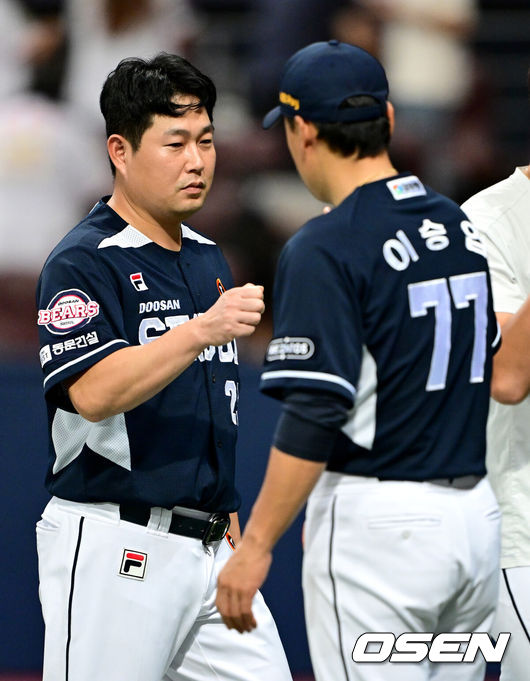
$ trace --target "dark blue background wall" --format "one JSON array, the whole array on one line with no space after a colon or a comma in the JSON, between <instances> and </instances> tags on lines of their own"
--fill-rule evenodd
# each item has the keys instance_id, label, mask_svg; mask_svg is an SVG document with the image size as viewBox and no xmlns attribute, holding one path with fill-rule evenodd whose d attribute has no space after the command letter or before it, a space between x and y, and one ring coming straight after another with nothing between
<instances>
[{"instance_id":1,"label":"dark blue background wall","mask_svg":"<svg viewBox=\"0 0 530 681\"><path fill-rule=\"evenodd\" d=\"M37 590L38 584L34 526L48 498L43 486L47 455L46 444L46 418L41 387L41 374L37 364L0 364L0 537L2 549L2 561L0 569L0 671L41 669L43 629ZM263 590L266 599L275 617L293 673L311 670L303 619L302 595L300 586L301 546L301 517L277 545L269 578ZM240 434L238 452L237 482L243 498L241 518L245 521L259 489L265 468L271 438L278 413L278 406L271 400L262 396L257 390L259 373L256 368L241 366Z\"/></svg>"}]
</instances>

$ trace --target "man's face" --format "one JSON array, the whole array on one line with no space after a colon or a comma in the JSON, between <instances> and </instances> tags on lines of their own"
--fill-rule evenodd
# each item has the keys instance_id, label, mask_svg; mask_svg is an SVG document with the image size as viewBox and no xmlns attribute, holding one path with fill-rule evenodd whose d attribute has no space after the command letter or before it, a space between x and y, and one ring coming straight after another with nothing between
<instances>
[{"instance_id":1,"label":"man's face","mask_svg":"<svg viewBox=\"0 0 530 681\"><path fill-rule=\"evenodd\" d=\"M205 109L188 109L181 117L154 116L152 126L145 131L138 149L134 152L130 151L123 176L124 188L131 201L162 224L183 220L201 208L210 189L214 173L216 156L213 140L213 126ZM194 104L197 100L191 97L178 97L174 101L179 104Z\"/></svg>"}]
</instances>

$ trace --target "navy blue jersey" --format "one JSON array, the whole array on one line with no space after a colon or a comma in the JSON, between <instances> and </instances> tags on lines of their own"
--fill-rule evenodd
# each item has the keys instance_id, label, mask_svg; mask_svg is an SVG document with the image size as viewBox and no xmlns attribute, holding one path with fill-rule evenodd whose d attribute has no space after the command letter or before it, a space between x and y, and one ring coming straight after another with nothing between
<instances>
[{"instance_id":1,"label":"navy blue jersey","mask_svg":"<svg viewBox=\"0 0 530 681\"><path fill-rule=\"evenodd\" d=\"M205 312L232 283L228 266L216 244L182 224L182 247L180 253L163 248L126 223L103 201L59 243L46 262L37 288L40 354L49 419L49 467L46 486L52 495L79 502L135 502L168 508L177 505L208 511L235 511L241 501L234 487L234 461L237 425L238 374L236 342L220 347L209 347L171 384L140 406L97 423L87 421L75 411L61 383L123 347L151 342L169 329Z\"/></svg>"},{"instance_id":2,"label":"navy blue jersey","mask_svg":"<svg viewBox=\"0 0 530 681\"><path fill-rule=\"evenodd\" d=\"M277 399L292 391L326 391L346 397L351 408L327 464L328 470L385 479L423 480L485 473L485 428L488 410L492 352L500 337L493 310L485 251L473 226L455 203L423 186L415 176L403 175L361 186L332 211L308 222L286 245L280 257L274 291L274 338L269 346L260 388Z\"/></svg>"}]
</instances>

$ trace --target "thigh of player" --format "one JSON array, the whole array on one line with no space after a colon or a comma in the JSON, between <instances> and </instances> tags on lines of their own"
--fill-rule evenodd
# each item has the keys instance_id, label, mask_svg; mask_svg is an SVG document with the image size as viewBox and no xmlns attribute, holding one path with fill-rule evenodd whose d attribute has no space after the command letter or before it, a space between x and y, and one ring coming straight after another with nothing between
<instances>
[{"instance_id":1,"label":"thigh of player","mask_svg":"<svg viewBox=\"0 0 530 681\"><path fill-rule=\"evenodd\" d=\"M120 521L117 517L101 518L66 511L51 502L37 526L37 540L39 559L39 590L45 623L45 648L43 681L56 681L60 679L80 681L160 681L177 648L186 637L200 608L208 577L210 559L200 541L177 536L151 532L140 526Z\"/></svg>"},{"instance_id":2,"label":"thigh of player","mask_svg":"<svg viewBox=\"0 0 530 681\"><path fill-rule=\"evenodd\" d=\"M456 519L461 529L458 541L454 542L455 555L461 572L460 586L455 596L448 600L439 616L438 631L445 632L493 632L493 625L498 596L500 547L500 513L497 503L488 481L485 479L471 490L462 492L455 490L453 496L454 509L457 514ZM483 655L479 651L474 661L461 664L447 663L433 663L431 679L435 681L484 681L485 661Z\"/></svg>"},{"instance_id":3,"label":"thigh of player","mask_svg":"<svg viewBox=\"0 0 530 681\"><path fill-rule=\"evenodd\" d=\"M430 678L429 663L352 662L352 651L359 636L366 632L390 632L397 636L406 632L438 632L438 616L447 602L461 587L461 568L458 547L467 543L467 529L458 524L458 513L454 513L449 496L430 494L427 486L417 483L379 482L375 481L337 490L333 495L322 495L311 499L308 506L303 574L304 599L311 654L317 681L344 679L348 681L417 681Z\"/></svg>"},{"instance_id":4,"label":"thigh of player","mask_svg":"<svg viewBox=\"0 0 530 681\"><path fill-rule=\"evenodd\" d=\"M526 681L528 677L528 662L530 655L530 566L503 569L500 579L499 602L494 627L494 635L497 636L501 632L511 632L509 643L501 664L501 681Z\"/></svg>"},{"instance_id":5,"label":"thigh of player","mask_svg":"<svg viewBox=\"0 0 530 681\"><path fill-rule=\"evenodd\" d=\"M260 592L256 594L253 603L253 612L257 622L257 629L243 635L226 628L215 605L217 575L232 552L229 541L225 538L215 550L215 565L208 591L200 614L190 633L175 658L163 681L203 681L210 678L222 681L291 681L291 676L285 654L272 616Z\"/></svg>"}]
</instances>

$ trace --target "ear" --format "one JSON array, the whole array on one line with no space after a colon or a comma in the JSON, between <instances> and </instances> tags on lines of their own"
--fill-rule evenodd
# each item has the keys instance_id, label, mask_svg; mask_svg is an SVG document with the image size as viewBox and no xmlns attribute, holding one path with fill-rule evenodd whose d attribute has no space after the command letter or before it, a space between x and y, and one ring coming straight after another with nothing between
<instances>
[{"instance_id":1,"label":"ear","mask_svg":"<svg viewBox=\"0 0 530 681\"><path fill-rule=\"evenodd\" d=\"M391 102L387 100L387 115L389 120L390 128L390 132L391 136L393 135L395 123L395 110Z\"/></svg>"},{"instance_id":2,"label":"ear","mask_svg":"<svg viewBox=\"0 0 530 681\"><path fill-rule=\"evenodd\" d=\"M108 154L117 171L124 174L126 166L127 157L132 151L130 143L122 136L117 134L112 134L107 141L107 148Z\"/></svg>"},{"instance_id":3,"label":"ear","mask_svg":"<svg viewBox=\"0 0 530 681\"><path fill-rule=\"evenodd\" d=\"M295 124L295 128L298 128L301 140L304 148L306 148L314 145L317 139L318 131L315 125L311 121L307 121L298 115L294 117Z\"/></svg>"}]
</instances>

